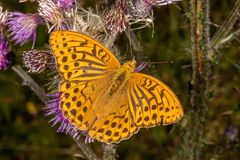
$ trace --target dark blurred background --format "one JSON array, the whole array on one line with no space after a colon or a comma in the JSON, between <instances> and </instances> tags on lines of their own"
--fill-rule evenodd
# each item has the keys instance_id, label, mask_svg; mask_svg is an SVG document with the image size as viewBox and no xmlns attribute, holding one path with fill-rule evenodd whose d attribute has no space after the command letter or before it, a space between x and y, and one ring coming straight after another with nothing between
<instances>
[{"instance_id":1,"label":"dark blurred background","mask_svg":"<svg viewBox=\"0 0 240 160\"><path fill-rule=\"evenodd\" d=\"M49 118L44 117L43 110L44 105L32 91L27 87L22 86L22 80L11 69L0 72L0 160L42 160L46 159L53 160L69 160L74 158L74 154L81 152L76 145L70 136L56 133L56 127L51 128L48 122ZM186 114L191 111L188 106L190 98L191 64L191 48L190 29L188 17L189 3L187 0L183 0L175 5L164 6L159 8L154 8L154 36L152 37L153 28L147 28L135 31L137 37L143 47L144 53L149 61L159 62L166 61L173 61L173 63L150 65L143 72L157 76L174 90L184 107ZM214 83L210 85L212 93L206 121L205 130L206 134L205 145L202 158L205 160L212 159L226 159L237 160L240 155L239 140L240 110L240 47L239 36L235 39L216 52L218 59L213 62L213 69L214 73L212 77ZM172 126L160 126L149 129L141 129L138 134L126 141L122 141L118 146L117 152L121 160L156 160L177 159L177 155L181 142L180 136L187 120L185 117L176 125ZM234 6L235 0L211 0L211 18L211 38L222 24ZM23 3L19 4L17 0L0 0L3 7L9 11L20 11L26 13L33 13L37 11L37 7L36 3ZM38 28L38 36L36 44L39 49L48 42L47 28L43 26ZM47 72L39 75L31 75L41 86L47 90L48 84L51 80L51 74ZM126 37L126 34L122 34L115 42L122 52L127 51L126 54L130 54L129 47L129 42ZM17 55L16 61L21 64L22 51L30 49L31 43L22 46L11 46ZM80 1L85 8L89 7L96 8L96 5L101 5L101 1ZM97 151L100 150L99 144L93 144ZM239 22L234 27L235 30L240 28Z\"/></svg>"}]
</instances>

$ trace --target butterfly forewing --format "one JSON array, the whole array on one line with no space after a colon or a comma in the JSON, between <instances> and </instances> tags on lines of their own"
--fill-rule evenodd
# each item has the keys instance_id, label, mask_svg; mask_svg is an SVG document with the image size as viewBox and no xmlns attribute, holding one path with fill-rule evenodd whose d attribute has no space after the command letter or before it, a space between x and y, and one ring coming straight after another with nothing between
<instances>
[{"instance_id":1,"label":"butterfly forewing","mask_svg":"<svg viewBox=\"0 0 240 160\"><path fill-rule=\"evenodd\" d=\"M50 44L56 60L58 70L65 80L72 81L85 81L99 79L104 78L109 71L109 70L113 70L119 68L120 64L116 57L106 48L102 45L96 41L88 37L76 32L68 31L53 31L50 36Z\"/></svg>"},{"instance_id":2,"label":"butterfly forewing","mask_svg":"<svg viewBox=\"0 0 240 160\"><path fill-rule=\"evenodd\" d=\"M96 98L100 96L105 91L113 73L114 73L116 69L120 67L120 63L112 53L106 48L100 44L96 41L77 32L65 31L53 31L50 36L50 43L56 62L59 73L61 74L63 79L59 87L59 91L61 94L60 108L61 108L65 118L67 118L71 123L75 125L81 130L88 130L95 117L95 107L93 104Z\"/></svg>"},{"instance_id":3,"label":"butterfly forewing","mask_svg":"<svg viewBox=\"0 0 240 160\"><path fill-rule=\"evenodd\" d=\"M168 87L162 82L150 76L144 74L138 73L134 73L129 81L130 85L129 84L128 101L132 115L133 115L135 124L140 127L151 127L160 124L166 125L174 123L180 120L183 115L183 110L181 105L178 99L172 90Z\"/></svg>"}]
</instances>

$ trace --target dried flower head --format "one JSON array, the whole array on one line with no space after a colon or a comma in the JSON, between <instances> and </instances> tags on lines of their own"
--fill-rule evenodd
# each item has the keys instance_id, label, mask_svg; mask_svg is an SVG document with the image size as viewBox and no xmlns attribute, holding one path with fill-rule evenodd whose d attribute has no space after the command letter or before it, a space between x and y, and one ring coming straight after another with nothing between
<instances>
[{"instance_id":1,"label":"dried flower head","mask_svg":"<svg viewBox=\"0 0 240 160\"><path fill-rule=\"evenodd\" d=\"M60 30L67 29L67 27L65 21L65 13L63 9L59 6L59 4L54 2L54 0L39 0L39 6L38 10L39 14L40 15L44 18L47 23L51 25L50 27L49 25L49 32L53 29Z\"/></svg>"},{"instance_id":2,"label":"dried flower head","mask_svg":"<svg viewBox=\"0 0 240 160\"><path fill-rule=\"evenodd\" d=\"M0 6L0 32L3 32L3 29L6 24L8 17L8 12L7 11L3 11L3 9L1 5Z\"/></svg>"},{"instance_id":3,"label":"dried flower head","mask_svg":"<svg viewBox=\"0 0 240 160\"><path fill-rule=\"evenodd\" d=\"M136 18L144 18L148 16L149 16L150 13L152 9L153 4L151 0L136 0L130 5L131 7L131 15Z\"/></svg>"},{"instance_id":4,"label":"dried flower head","mask_svg":"<svg viewBox=\"0 0 240 160\"><path fill-rule=\"evenodd\" d=\"M25 65L28 69L28 72L35 73L39 73L43 72L46 68L48 68L53 70L55 67L54 59L50 51L38 50L32 50L25 52L23 55L23 61Z\"/></svg>"},{"instance_id":5,"label":"dried flower head","mask_svg":"<svg viewBox=\"0 0 240 160\"><path fill-rule=\"evenodd\" d=\"M106 33L105 23L103 18L102 18L100 14L94 13L94 11L90 8L87 10L86 10L80 6L78 10L75 13L75 18L74 18L72 30L79 32L84 33L90 36L95 37L96 37L105 33Z\"/></svg>"},{"instance_id":6,"label":"dried flower head","mask_svg":"<svg viewBox=\"0 0 240 160\"><path fill-rule=\"evenodd\" d=\"M15 44L19 44L22 45L31 39L34 43L36 39L36 29L38 25L42 23L40 16L36 14L26 14L18 12L12 12L10 17L7 23L9 28L10 35L13 41L15 41Z\"/></svg>"},{"instance_id":7,"label":"dried flower head","mask_svg":"<svg viewBox=\"0 0 240 160\"><path fill-rule=\"evenodd\" d=\"M105 20L106 24L106 28L110 30L111 34L112 33L122 32L125 31L127 26L130 26L134 24L140 24L135 28L131 28L134 29L139 29L143 28L147 26L153 22L153 18L150 16L150 12L152 9L152 2L149 0L136 0L132 2L130 1L125 1L127 0L122 1L118 0L116 4L106 15Z\"/></svg>"},{"instance_id":8,"label":"dried flower head","mask_svg":"<svg viewBox=\"0 0 240 160\"><path fill-rule=\"evenodd\" d=\"M0 36L0 70L6 70L8 67L12 62L14 58L14 54L11 52L9 52L8 48L8 44L6 39L4 38L2 34Z\"/></svg>"},{"instance_id":9,"label":"dried flower head","mask_svg":"<svg viewBox=\"0 0 240 160\"><path fill-rule=\"evenodd\" d=\"M131 3L130 7L131 5L131 13L134 17L143 18L144 18L150 15L153 6L159 6L171 4L178 1L182 1L180 0L135 0Z\"/></svg>"},{"instance_id":10,"label":"dried flower head","mask_svg":"<svg viewBox=\"0 0 240 160\"><path fill-rule=\"evenodd\" d=\"M118 0L113 8L108 12L107 13L105 17L106 28L112 33L116 33L125 31L128 24L127 15L127 2L124 0L123 1L119 0Z\"/></svg>"}]
</instances>

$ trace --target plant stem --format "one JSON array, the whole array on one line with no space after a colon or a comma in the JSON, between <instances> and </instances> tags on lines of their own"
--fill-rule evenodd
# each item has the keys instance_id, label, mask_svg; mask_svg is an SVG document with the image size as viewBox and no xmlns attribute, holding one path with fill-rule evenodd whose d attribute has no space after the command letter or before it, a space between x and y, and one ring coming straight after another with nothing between
<instances>
[{"instance_id":1,"label":"plant stem","mask_svg":"<svg viewBox=\"0 0 240 160\"><path fill-rule=\"evenodd\" d=\"M222 45L227 43L234 39L236 39L240 34L240 29L237 30L231 33L225 37L220 40L219 42L219 46L223 46Z\"/></svg>"},{"instance_id":2,"label":"plant stem","mask_svg":"<svg viewBox=\"0 0 240 160\"><path fill-rule=\"evenodd\" d=\"M46 104L49 100L43 89L25 72L20 65L13 65L12 68L12 70L16 72L23 80L23 85L28 86L42 101Z\"/></svg>"},{"instance_id":3,"label":"plant stem","mask_svg":"<svg viewBox=\"0 0 240 160\"><path fill-rule=\"evenodd\" d=\"M97 157L97 156L93 151L89 145L84 142L83 138L79 137L81 138L73 138L76 143L78 146L82 151L87 158L89 160L101 160L101 159Z\"/></svg>"},{"instance_id":4,"label":"plant stem","mask_svg":"<svg viewBox=\"0 0 240 160\"><path fill-rule=\"evenodd\" d=\"M192 85L190 106L188 114L185 116L188 116L188 121L185 132L183 136L183 142L181 146L181 150L180 154L179 159L184 160L196 160L200 159L200 157L203 145L204 126L205 118L208 107L208 95L209 77L211 73L209 62L207 58L210 51L209 30L209 0L191 0L190 4L191 8L191 15L190 19L191 23L191 31L192 47L193 45L192 52Z\"/></svg>"},{"instance_id":5,"label":"plant stem","mask_svg":"<svg viewBox=\"0 0 240 160\"><path fill-rule=\"evenodd\" d=\"M117 154L116 150L117 146L118 145L112 144L104 144L103 147L104 152L103 153L103 160L116 160Z\"/></svg>"},{"instance_id":6,"label":"plant stem","mask_svg":"<svg viewBox=\"0 0 240 160\"><path fill-rule=\"evenodd\" d=\"M223 43L221 43L222 41L229 33L238 19L239 19L240 15L240 0L237 0L232 11L230 15L223 24L222 26L217 32L214 36L211 41L211 47L212 49L216 49Z\"/></svg>"}]
</instances>

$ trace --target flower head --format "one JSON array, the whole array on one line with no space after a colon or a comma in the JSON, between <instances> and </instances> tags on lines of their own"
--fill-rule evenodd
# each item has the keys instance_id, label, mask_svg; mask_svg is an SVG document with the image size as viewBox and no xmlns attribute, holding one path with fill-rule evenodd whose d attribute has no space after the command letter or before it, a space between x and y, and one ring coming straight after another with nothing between
<instances>
[{"instance_id":1,"label":"flower head","mask_svg":"<svg viewBox=\"0 0 240 160\"><path fill-rule=\"evenodd\" d=\"M46 68L52 69L56 68L55 67L54 59L50 51L39 50L31 50L26 52L25 52L23 56L23 61L25 65L28 69L28 72L35 73L39 73L43 72Z\"/></svg>"},{"instance_id":2,"label":"flower head","mask_svg":"<svg viewBox=\"0 0 240 160\"><path fill-rule=\"evenodd\" d=\"M90 137L87 132L88 131L83 131L79 130L76 126L71 124L67 117L65 117L64 113L61 108L60 106L61 98L62 93L56 92L58 93L50 94L48 95L50 99L45 108L44 107L45 112L45 116L53 116L53 118L48 122L52 123L52 127L58 124L59 123L60 125L57 131L59 133L63 133L68 134L74 137L79 138L80 135L84 135L86 136L85 141L85 143L89 143L94 142L95 138Z\"/></svg>"},{"instance_id":3,"label":"flower head","mask_svg":"<svg viewBox=\"0 0 240 160\"><path fill-rule=\"evenodd\" d=\"M131 14L135 17L143 18L149 16L152 10L152 7L155 6L159 6L171 4L178 1L182 1L180 0L134 0L131 6Z\"/></svg>"},{"instance_id":4,"label":"flower head","mask_svg":"<svg viewBox=\"0 0 240 160\"><path fill-rule=\"evenodd\" d=\"M125 0L121 1L122 0L118 1L117 1L116 5L106 14L105 18L106 28L110 30L111 34L112 33L122 32L126 30L126 26L128 25L127 16L127 4Z\"/></svg>"},{"instance_id":5,"label":"flower head","mask_svg":"<svg viewBox=\"0 0 240 160\"><path fill-rule=\"evenodd\" d=\"M0 31L2 34L3 30L3 29L6 24L8 16L8 12L7 11L3 11L2 5L1 7L0 5Z\"/></svg>"},{"instance_id":6,"label":"flower head","mask_svg":"<svg viewBox=\"0 0 240 160\"><path fill-rule=\"evenodd\" d=\"M76 6L76 0L55 0L60 7L67 10L72 9L74 9Z\"/></svg>"},{"instance_id":7,"label":"flower head","mask_svg":"<svg viewBox=\"0 0 240 160\"><path fill-rule=\"evenodd\" d=\"M0 70L6 70L11 63L12 63L14 56L12 52L9 52L8 48L8 44L6 40L3 36L4 35L0 35Z\"/></svg>"},{"instance_id":8,"label":"flower head","mask_svg":"<svg viewBox=\"0 0 240 160\"><path fill-rule=\"evenodd\" d=\"M22 45L31 39L34 43L36 39L36 29L39 24L42 23L40 18L39 15L35 14L26 14L18 12L12 12L10 17L7 23L9 28L10 34L11 37L13 41L15 41L16 44L18 44Z\"/></svg>"},{"instance_id":9,"label":"flower head","mask_svg":"<svg viewBox=\"0 0 240 160\"><path fill-rule=\"evenodd\" d=\"M145 27L152 23L153 19L151 15L150 15L153 6L157 6L170 4L180 0L134 0L130 1L122 0L117 0L117 1L114 7L106 14L105 19L106 28L112 33L122 32L126 30L126 28L128 25L130 26L134 24L138 24L140 25L136 27L138 28L131 28L134 29L140 29Z\"/></svg>"},{"instance_id":10,"label":"flower head","mask_svg":"<svg viewBox=\"0 0 240 160\"><path fill-rule=\"evenodd\" d=\"M59 123L60 123L60 125L57 131L57 132L62 133L70 134L71 135L75 137L75 136L79 136L80 132L77 127L73 126L69 121L68 119L64 117L64 114L60 107L61 95L61 93L57 92L59 93L51 94L49 96L51 100L48 102L46 107L45 108L45 115L48 116L54 115L54 116L49 122L53 123L52 124L52 127Z\"/></svg>"},{"instance_id":11,"label":"flower head","mask_svg":"<svg viewBox=\"0 0 240 160\"><path fill-rule=\"evenodd\" d=\"M140 18L144 18L148 16L150 13L152 9L153 4L151 0L135 0L131 6L132 7L131 10L131 15L134 17Z\"/></svg>"},{"instance_id":12,"label":"flower head","mask_svg":"<svg viewBox=\"0 0 240 160\"><path fill-rule=\"evenodd\" d=\"M65 19L65 17L63 9L56 3L52 0L39 0L39 10L38 8L39 15L43 17L48 24L49 22L52 26L49 29L50 32L52 29L63 30L61 29L66 29L66 24L64 23Z\"/></svg>"}]
</instances>

